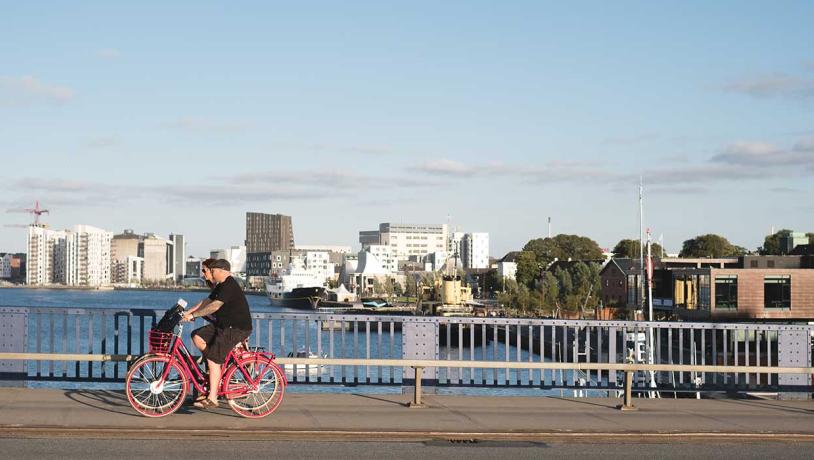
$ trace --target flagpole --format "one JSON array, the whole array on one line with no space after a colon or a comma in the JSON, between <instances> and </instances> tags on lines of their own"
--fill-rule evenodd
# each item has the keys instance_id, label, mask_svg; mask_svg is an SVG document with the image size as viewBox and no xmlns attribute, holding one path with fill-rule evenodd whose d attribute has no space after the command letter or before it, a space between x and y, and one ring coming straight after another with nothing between
<instances>
[{"instance_id":1,"label":"flagpole","mask_svg":"<svg viewBox=\"0 0 814 460\"><path fill-rule=\"evenodd\" d=\"M652 288L653 284L653 276L654 266L651 251L651 233L649 227L647 230L647 272L648 294L648 312L649 314L648 319L651 323L648 327L648 361L650 365L654 364L654 339L652 322L654 321ZM655 371L650 371L650 388L656 388L655 375ZM658 397L658 393L650 391L650 398Z\"/></svg>"},{"instance_id":2,"label":"flagpole","mask_svg":"<svg viewBox=\"0 0 814 460\"><path fill-rule=\"evenodd\" d=\"M640 276L639 291L640 295L639 304L639 310L643 310L645 289L644 288L644 252L643 229L644 229L643 222L643 179L640 175L639 194L639 204L640 226L639 245L640 243Z\"/></svg>"}]
</instances>

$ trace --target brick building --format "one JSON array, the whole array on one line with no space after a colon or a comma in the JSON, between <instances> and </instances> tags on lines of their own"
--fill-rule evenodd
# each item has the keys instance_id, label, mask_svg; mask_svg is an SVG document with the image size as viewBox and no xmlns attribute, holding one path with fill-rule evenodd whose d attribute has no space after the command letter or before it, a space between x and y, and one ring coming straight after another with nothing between
<instances>
[{"instance_id":1,"label":"brick building","mask_svg":"<svg viewBox=\"0 0 814 460\"><path fill-rule=\"evenodd\" d=\"M657 318L676 318L686 320L758 320L809 321L814 319L814 256L805 255L801 256L745 256L737 258L709 259L663 259L654 263L653 305ZM639 309L639 263L628 259L615 259L601 271L603 298L606 305L614 305L632 310Z\"/></svg>"}]
</instances>

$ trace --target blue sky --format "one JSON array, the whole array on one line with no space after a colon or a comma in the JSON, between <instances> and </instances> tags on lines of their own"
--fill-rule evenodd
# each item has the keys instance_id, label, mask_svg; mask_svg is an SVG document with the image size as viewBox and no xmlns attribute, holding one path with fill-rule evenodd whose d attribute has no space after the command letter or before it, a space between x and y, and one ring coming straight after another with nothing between
<instances>
[{"instance_id":1,"label":"blue sky","mask_svg":"<svg viewBox=\"0 0 814 460\"><path fill-rule=\"evenodd\" d=\"M645 176L647 224L671 252L696 234L719 233L741 246L756 248L772 226L814 232L814 35L812 2L399 2L171 2L0 2L0 209L28 207L37 199L52 212L45 220L58 229L82 222L110 230L186 234L192 255L243 242L245 211L276 212L293 215L296 243L357 245L358 230L374 229L379 222L449 222L465 231L489 231L493 256L500 256L547 232L546 218L552 216L554 232L587 235L604 247L638 234L637 193L639 175ZM0 226L0 251L24 251L25 229ZM2 224L27 223L27 215L0 212Z\"/></svg>"}]
</instances>

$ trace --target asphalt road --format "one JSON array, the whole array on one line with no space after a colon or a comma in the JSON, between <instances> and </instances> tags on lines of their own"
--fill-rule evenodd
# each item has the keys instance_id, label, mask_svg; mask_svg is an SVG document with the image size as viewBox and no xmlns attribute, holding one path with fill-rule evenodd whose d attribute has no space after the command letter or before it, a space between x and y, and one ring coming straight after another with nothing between
<instances>
[{"instance_id":1,"label":"asphalt road","mask_svg":"<svg viewBox=\"0 0 814 460\"><path fill-rule=\"evenodd\" d=\"M72 459L98 459L115 458L119 460L169 458L177 459L194 458L309 458L332 459L363 458L424 459L431 458L458 459L486 459L505 458L520 459L561 458L576 456L607 459L658 458L781 458L785 459L812 458L814 442L683 442L663 443L581 442L507 442L503 441L453 442L445 440L418 442L231 441L198 439L182 440L133 440L44 438L40 439L7 439L0 439L0 458L17 459L40 459L49 458Z\"/></svg>"}]
</instances>

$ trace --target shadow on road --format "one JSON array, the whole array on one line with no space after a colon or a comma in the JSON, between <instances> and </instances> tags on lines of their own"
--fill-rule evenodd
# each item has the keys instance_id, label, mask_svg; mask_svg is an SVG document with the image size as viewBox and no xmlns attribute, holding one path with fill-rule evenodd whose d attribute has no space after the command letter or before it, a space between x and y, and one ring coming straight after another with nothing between
<instances>
[{"instance_id":1,"label":"shadow on road","mask_svg":"<svg viewBox=\"0 0 814 460\"><path fill-rule=\"evenodd\" d=\"M64 393L68 399L92 408L123 415L140 417L141 416L134 412L126 398L124 392L96 390L91 391L85 390L69 390Z\"/></svg>"},{"instance_id":2,"label":"shadow on road","mask_svg":"<svg viewBox=\"0 0 814 460\"><path fill-rule=\"evenodd\" d=\"M369 399L383 402L395 405L402 406L406 406L410 404L408 403L386 399L381 397L377 397L369 395L363 394L354 393L353 396Z\"/></svg>"},{"instance_id":3,"label":"shadow on road","mask_svg":"<svg viewBox=\"0 0 814 460\"><path fill-rule=\"evenodd\" d=\"M67 398L73 401L86 406L112 413L129 416L138 417L144 417L131 408L124 391L94 390L69 390L64 393ZM242 417L232 412L227 403L221 401L221 408L208 411L210 413L242 419ZM185 415L206 412L193 407L190 399L173 414L183 414Z\"/></svg>"}]
</instances>

